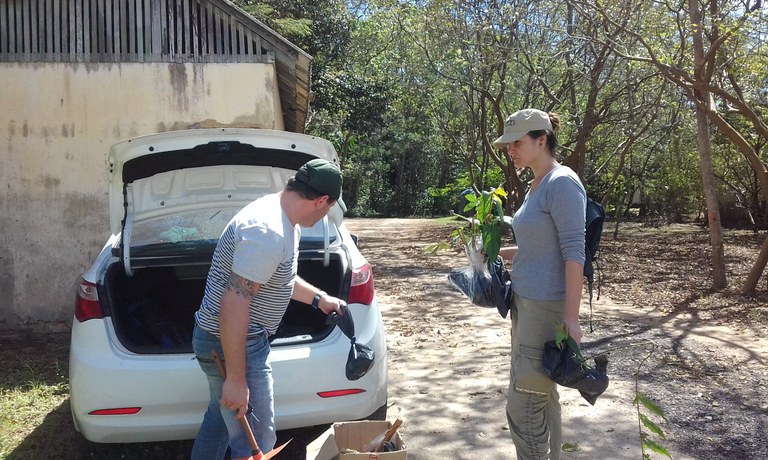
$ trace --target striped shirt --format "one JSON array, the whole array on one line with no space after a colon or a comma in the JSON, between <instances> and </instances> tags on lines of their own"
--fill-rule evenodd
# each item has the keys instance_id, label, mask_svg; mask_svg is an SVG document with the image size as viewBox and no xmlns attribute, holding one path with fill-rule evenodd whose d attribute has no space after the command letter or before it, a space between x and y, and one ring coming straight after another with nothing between
<instances>
[{"instance_id":1,"label":"striped shirt","mask_svg":"<svg viewBox=\"0 0 768 460\"><path fill-rule=\"evenodd\" d=\"M201 305L195 316L197 324L203 329L219 337L219 321L221 309L221 300L232 272L242 277L260 284L260 290L252 299L249 310L248 336L254 336L265 330L270 336L276 332L292 295L297 269L299 233L298 226L292 226L280 204L280 194L271 194L253 201L234 216L221 235L213 256Z\"/></svg>"}]
</instances>

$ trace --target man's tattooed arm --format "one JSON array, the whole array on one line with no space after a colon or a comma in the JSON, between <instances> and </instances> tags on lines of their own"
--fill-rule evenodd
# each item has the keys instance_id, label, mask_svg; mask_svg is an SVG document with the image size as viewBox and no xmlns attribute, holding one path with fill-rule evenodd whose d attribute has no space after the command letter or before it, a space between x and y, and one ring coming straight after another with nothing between
<instances>
[{"instance_id":1,"label":"man's tattooed arm","mask_svg":"<svg viewBox=\"0 0 768 460\"><path fill-rule=\"evenodd\" d=\"M239 296L246 299L250 303L251 299L257 294L260 288L260 284L242 277L232 272L229 277L227 289Z\"/></svg>"}]
</instances>

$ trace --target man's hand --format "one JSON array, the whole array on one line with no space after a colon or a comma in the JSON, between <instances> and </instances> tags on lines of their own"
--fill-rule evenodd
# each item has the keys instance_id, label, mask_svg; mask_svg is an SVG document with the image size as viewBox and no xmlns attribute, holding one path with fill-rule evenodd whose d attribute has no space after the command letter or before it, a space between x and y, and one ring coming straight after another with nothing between
<instances>
[{"instance_id":1,"label":"man's hand","mask_svg":"<svg viewBox=\"0 0 768 460\"><path fill-rule=\"evenodd\" d=\"M343 316L343 310L340 308L346 304L346 302L340 299L326 294L321 297L318 304L318 308L326 314L329 314L333 312Z\"/></svg>"},{"instance_id":2,"label":"man's hand","mask_svg":"<svg viewBox=\"0 0 768 460\"><path fill-rule=\"evenodd\" d=\"M222 396L220 402L221 405L236 412L236 419L242 419L247 411L249 396L249 390L246 381L227 378L224 380L222 388Z\"/></svg>"}]
</instances>

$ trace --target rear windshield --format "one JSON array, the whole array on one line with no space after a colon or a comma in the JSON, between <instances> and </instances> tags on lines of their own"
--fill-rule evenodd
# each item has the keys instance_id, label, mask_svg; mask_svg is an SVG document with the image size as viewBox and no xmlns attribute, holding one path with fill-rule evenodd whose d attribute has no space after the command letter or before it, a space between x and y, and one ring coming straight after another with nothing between
<instances>
[{"instance_id":1,"label":"rear windshield","mask_svg":"<svg viewBox=\"0 0 768 460\"><path fill-rule=\"evenodd\" d=\"M199 210L176 214L171 216L163 216L153 219L143 220L132 225L131 247L139 247L157 244L201 241L218 240L224 228L239 209L232 208L230 209L207 210L201 211Z\"/></svg>"},{"instance_id":2,"label":"rear windshield","mask_svg":"<svg viewBox=\"0 0 768 460\"><path fill-rule=\"evenodd\" d=\"M240 208L200 211L194 211L145 220L132 225L131 244L133 255L139 256L141 248L157 250L165 247L169 252L178 247L203 246L215 245L225 227ZM301 248L324 247L326 228L325 221L321 220L312 227L301 227ZM329 244L333 244L338 238L338 230L332 222L327 221L327 231Z\"/></svg>"}]
</instances>

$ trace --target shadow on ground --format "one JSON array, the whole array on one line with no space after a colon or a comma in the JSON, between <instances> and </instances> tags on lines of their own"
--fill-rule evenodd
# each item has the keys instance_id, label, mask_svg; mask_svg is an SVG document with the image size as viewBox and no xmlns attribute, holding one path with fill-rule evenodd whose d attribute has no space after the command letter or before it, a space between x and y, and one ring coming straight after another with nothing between
<instances>
[{"instance_id":1,"label":"shadow on ground","mask_svg":"<svg viewBox=\"0 0 768 460\"><path fill-rule=\"evenodd\" d=\"M73 429L68 399L58 407L47 414L42 422L7 456L7 460L44 460L117 459L132 460L149 459L182 460L190 459L193 440L146 443L126 443L104 444L89 442ZM290 444L273 459L278 460L304 460L306 456L306 446L314 440L330 426L328 424L314 427L279 431L277 445L291 440Z\"/></svg>"}]
</instances>

